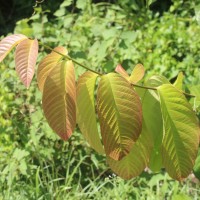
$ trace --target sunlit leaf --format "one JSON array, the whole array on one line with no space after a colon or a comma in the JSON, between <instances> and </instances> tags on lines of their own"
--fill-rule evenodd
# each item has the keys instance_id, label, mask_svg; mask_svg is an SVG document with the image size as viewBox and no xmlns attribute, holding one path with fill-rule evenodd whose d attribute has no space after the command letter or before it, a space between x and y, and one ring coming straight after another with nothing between
<instances>
[{"instance_id":1,"label":"sunlit leaf","mask_svg":"<svg viewBox=\"0 0 200 200\"><path fill-rule=\"evenodd\" d=\"M186 177L190 174L194 164L195 159L196 159L199 142L199 124L197 118L190 105L183 94L179 91L173 86L169 84L165 84L157 88L160 97L161 109L163 118L164 132L164 137L162 146L163 164L170 176L175 179L180 180Z\"/></svg>"},{"instance_id":2,"label":"sunlit leaf","mask_svg":"<svg viewBox=\"0 0 200 200\"><path fill-rule=\"evenodd\" d=\"M77 121L80 129L82 133L87 141L91 146L93 148L99 153L103 154L104 150L100 139L97 127L96 113L95 109L94 98L94 92L96 80L98 76L98 75L89 71L86 71L79 79L77 85Z\"/></svg>"},{"instance_id":3,"label":"sunlit leaf","mask_svg":"<svg viewBox=\"0 0 200 200\"><path fill-rule=\"evenodd\" d=\"M50 126L63 140L67 140L71 135L75 127L76 123L76 95L75 76L74 67L72 61L62 61L57 64L52 70L47 77L44 85L43 92L42 104L45 116Z\"/></svg>"},{"instance_id":4,"label":"sunlit leaf","mask_svg":"<svg viewBox=\"0 0 200 200\"><path fill-rule=\"evenodd\" d=\"M182 72L181 71L178 75L177 79L176 80L173 85L180 90L184 89L183 88L183 80L184 76Z\"/></svg>"},{"instance_id":5,"label":"sunlit leaf","mask_svg":"<svg viewBox=\"0 0 200 200\"><path fill-rule=\"evenodd\" d=\"M132 83L136 83L140 81L143 77L145 73L145 70L143 65L141 64L137 64L134 68L129 79L130 82Z\"/></svg>"},{"instance_id":6,"label":"sunlit leaf","mask_svg":"<svg viewBox=\"0 0 200 200\"><path fill-rule=\"evenodd\" d=\"M13 48L23 40L25 40L27 37L21 34L16 34L8 36L1 40L0 45L0 62L2 61Z\"/></svg>"},{"instance_id":7,"label":"sunlit leaf","mask_svg":"<svg viewBox=\"0 0 200 200\"><path fill-rule=\"evenodd\" d=\"M56 50L54 51L53 51L44 58L39 64L37 72L37 78L38 86L41 92L42 90L43 92L43 87L46 79L48 75L50 72L62 58L62 55L59 54L55 52L56 51L58 52L62 54L67 55L68 52L66 48L62 47L57 47L53 49Z\"/></svg>"},{"instance_id":8,"label":"sunlit leaf","mask_svg":"<svg viewBox=\"0 0 200 200\"><path fill-rule=\"evenodd\" d=\"M113 160L112 158L108 157L107 156L107 161L112 170L119 176L125 179L130 179L139 175L140 175L147 165L148 165L150 153L152 149L152 145L151 140L152 142L151 136L148 132L146 128L144 121L143 124L142 132L139 137L139 138L133 146L133 147L128 155L127 155L119 161Z\"/></svg>"},{"instance_id":9,"label":"sunlit leaf","mask_svg":"<svg viewBox=\"0 0 200 200\"><path fill-rule=\"evenodd\" d=\"M36 62L38 53L38 42L35 38L35 40L26 39L19 43L19 44L16 49L15 58L15 64L16 70L20 78L23 83L27 88L29 87L31 82L34 75Z\"/></svg>"},{"instance_id":10,"label":"sunlit leaf","mask_svg":"<svg viewBox=\"0 0 200 200\"><path fill-rule=\"evenodd\" d=\"M115 69L115 71L125 78L128 79L129 77L128 73L127 73L123 67L122 67L119 63Z\"/></svg>"},{"instance_id":11,"label":"sunlit leaf","mask_svg":"<svg viewBox=\"0 0 200 200\"><path fill-rule=\"evenodd\" d=\"M109 74L102 76L99 85L97 93L97 107L100 124L102 137L105 150L106 154L115 160L119 160L129 153L134 144L139 136L142 126L142 112L140 98L128 82L128 81L119 75L114 73L109 73Z\"/></svg>"}]
</instances>

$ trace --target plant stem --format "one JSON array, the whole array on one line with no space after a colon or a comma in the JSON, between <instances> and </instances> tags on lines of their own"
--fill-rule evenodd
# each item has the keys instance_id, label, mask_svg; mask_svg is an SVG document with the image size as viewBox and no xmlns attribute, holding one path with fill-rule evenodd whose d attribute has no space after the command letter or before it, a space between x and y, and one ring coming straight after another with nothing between
<instances>
[{"instance_id":1,"label":"plant stem","mask_svg":"<svg viewBox=\"0 0 200 200\"><path fill-rule=\"evenodd\" d=\"M104 74L101 73L96 71L89 68L75 60L69 56L67 55L65 55L53 49L47 45L46 45L41 42L39 42L39 44L47 49L48 49L55 52L56 53L60 55L68 60L71 60L78 65L86 69L87 70L88 70L101 76ZM131 83L132 86L133 84L133 86L145 89L156 90L157 92L157 88L153 87L145 86L143 86ZM187 93L186 93L182 91L181 92L186 96L192 97L196 97L197 96Z\"/></svg>"},{"instance_id":2,"label":"plant stem","mask_svg":"<svg viewBox=\"0 0 200 200\"><path fill-rule=\"evenodd\" d=\"M65 55L59 52L44 44L40 42L39 43L39 44L47 49L48 49L55 52L56 53L60 55L68 60L71 60L78 65L86 69L87 70L88 70L101 76L104 75L102 73L95 71L89 68L75 60L69 56L67 55Z\"/></svg>"},{"instance_id":3,"label":"plant stem","mask_svg":"<svg viewBox=\"0 0 200 200\"><path fill-rule=\"evenodd\" d=\"M157 92L157 88L154 87L144 86L139 85L131 83L132 86L133 84L133 86L145 89L156 90ZM196 97L197 96L181 91L183 90L178 90L186 96L192 97Z\"/></svg>"}]
</instances>

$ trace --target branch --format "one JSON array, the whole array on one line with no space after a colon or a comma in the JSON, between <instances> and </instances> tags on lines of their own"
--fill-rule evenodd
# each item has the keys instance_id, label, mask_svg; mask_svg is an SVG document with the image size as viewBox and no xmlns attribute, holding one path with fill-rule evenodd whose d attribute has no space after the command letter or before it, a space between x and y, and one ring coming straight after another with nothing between
<instances>
[{"instance_id":1,"label":"branch","mask_svg":"<svg viewBox=\"0 0 200 200\"><path fill-rule=\"evenodd\" d=\"M65 55L57 51L46 45L41 42L39 42L39 44L47 49L48 49L55 52L56 53L60 55L64 58L68 60L71 60L78 65L86 69L87 70L88 70L101 76L104 74L101 73L96 71L89 68L75 60L69 56L67 55Z\"/></svg>"}]
</instances>

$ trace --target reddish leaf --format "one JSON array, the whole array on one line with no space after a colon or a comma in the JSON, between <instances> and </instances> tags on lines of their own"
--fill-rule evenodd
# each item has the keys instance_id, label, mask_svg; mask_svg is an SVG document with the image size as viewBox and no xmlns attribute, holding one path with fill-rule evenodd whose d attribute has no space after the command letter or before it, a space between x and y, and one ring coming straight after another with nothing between
<instances>
[{"instance_id":1,"label":"reddish leaf","mask_svg":"<svg viewBox=\"0 0 200 200\"><path fill-rule=\"evenodd\" d=\"M128 79L129 77L129 75L128 74L122 66L121 64L118 64L116 68L115 67L115 71L125 78Z\"/></svg>"},{"instance_id":2,"label":"reddish leaf","mask_svg":"<svg viewBox=\"0 0 200 200\"><path fill-rule=\"evenodd\" d=\"M37 72L37 78L38 86L41 92L42 91L43 91L44 84L47 77L50 72L62 58L62 55L59 54L53 51L45 57L39 64ZM54 50L65 55L67 55L68 52L66 48L62 47L55 47Z\"/></svg>"},{"instance_id":3,"label":"reddish leaf","mask_svg":"<svg viewBox=\"0 0 200 200\"><path fill-rule=\"evenodd\" d=\"M67 140L71 135L76 125L76 92L75 77L74 66L72 61L62 61L57 64L51 71L47 77L44 85L43 92L42 104L45 116L50 126L63 140Z\"/></svg>"},{"instance_id":4,"label":"reddish leaf","mask_svg":"<svg viewBox=\"0 0 200 200\"><path fill-rule=\"evenodd\" d=\"M38 42L35 38L35 40L26 39L19 43L19 44L17 47L15 56L16 70L20 78L23 83L27 88L29 87L32 80L34 74L35 68L38 52Z\"/></svg>"},{"instance_id":5,"label":"reddish leaf","mask_svg":"<svg viewBox=\"0 0 200 200\"><path fill-rule=\"evenodd\" d=\"M23 40L25 40L27 37L21 34L16 34L8 36L1 40L0 45L0 63L3 60L14 47Z\"/></svg>"}]
</instances>

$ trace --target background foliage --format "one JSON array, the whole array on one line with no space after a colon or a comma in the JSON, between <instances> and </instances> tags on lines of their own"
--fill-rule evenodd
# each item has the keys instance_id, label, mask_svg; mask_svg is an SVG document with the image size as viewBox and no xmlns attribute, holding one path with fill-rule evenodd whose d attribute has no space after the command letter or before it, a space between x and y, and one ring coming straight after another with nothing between
<instances>
[{"instance_id":1,"label":"background foliage","mask_svg":"<svg viewBox=\"0 0 200 200\"><path fill-rule=\"evenodd\" d=\"M187 89L198 95L194 109L199 109L199 93L200 83L199 56L200 40L199 35L200 27L196 20L195 10L197 6L195 2L187 0L159 1L116 0L110 1L71 0L57 1L46 1L36 6L34 15L32 16L34 1L14 1L10 1L13 6L9 17L5 17L8 9L6 0L0 10L1 36L5 35L10 32L21 33L31 37L36 37L52 47L62 45L67 47L72 57L97 71L112 72L119 62L130 73L135 64L142 63L147 71L146 79L153 74L159 74L164 75L173 81L179 71L183 71L185 75L184 83ZM145 199L197 199L200 194L199 183L194 183L192 176L180 184L167 176L164 171L155 175L145 172L141 176L129 181L123 180L115 176L105 164L105 159L94 152L85 141L77 128L71 139L67 142L63 142L51 131L44 118L41 108L41 95L37 88L36 77L32 83L30 89L26 90L16 76L11 54L0 66L0 165L0 199L62 199L64 194L66 198L99 199ZM85 71L81 68L76 67L76 77ZM48 53L41 47L40 58ZM11 20L14 24L8 25Z\"/></svg>"}]
</instances>

